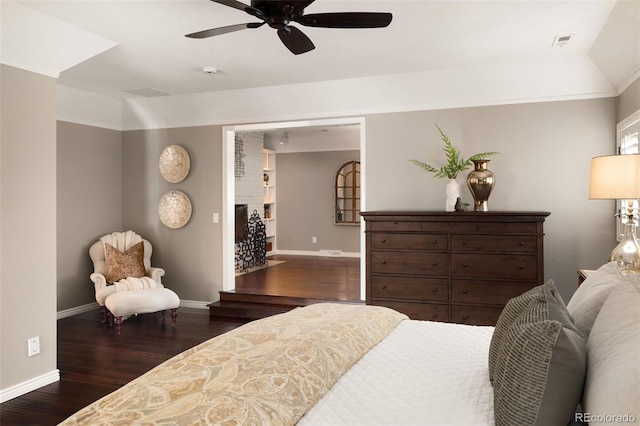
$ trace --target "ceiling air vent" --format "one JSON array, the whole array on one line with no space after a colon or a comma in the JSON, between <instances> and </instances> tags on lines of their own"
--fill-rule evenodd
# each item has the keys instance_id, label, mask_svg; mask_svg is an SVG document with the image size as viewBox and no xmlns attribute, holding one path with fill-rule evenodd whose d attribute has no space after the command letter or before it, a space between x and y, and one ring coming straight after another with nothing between
<instances>
[{"instance_id":1,"label":"ceiling air vent","mask_svg":"<svg viewBox=\"0 0 640 426\"><path fill-rule=\"evenodd\" d=\"M156 89L150 88L141 88L143 89L139 89L125 90L125 92L139 96L146 97L147 97L167 96L171 94Z\"/></svg>"},{"instance_id":2,"label":"ceiling air vent","mask_svg":"<svg viewBox=\"0 0 640 426\"><path fill-rule=\"evenodd\" d=\"M553 43L552 42L552 47L563 47L567 44L568 44L574 34L569 34L565 35L559 35L555 37Z\"/></svg>"}]
</instances>

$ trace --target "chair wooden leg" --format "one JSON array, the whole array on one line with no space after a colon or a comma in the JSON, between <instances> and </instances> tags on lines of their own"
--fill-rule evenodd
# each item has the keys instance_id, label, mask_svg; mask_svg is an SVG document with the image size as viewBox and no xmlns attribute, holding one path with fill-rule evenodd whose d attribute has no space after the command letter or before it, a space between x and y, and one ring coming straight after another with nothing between
<instances>
[{"instance_id":1,"label":"chair wooden leg","mask_svg":"<svg viewBox=\"0 0 640 426\"><path fill-rule=\"evenodd\" d=\"M122 320L122 316L117 316L119 317L115 317L115 321L117 333L119 336L121 333L121 328Z\"/></svg>"},{"instance_id":2,"label":"chair wooden leg","mask_svg":"<svg viewBox=\"0 0 640 426\"><path fill-rule=\"evenodd\" d=\"M106 321L106 308L103 304L102 306L100 306L101 322L103 325Z\"/></svg>"},{"instance_id":3,"label":"chair wooden leg","mask_svg":"<svg viewBox=\"0 0 640 426\"><path fill-rule=\"evenodd\" d=\"M174 326L176 325L177 317L177 308L173 308L175 309L171 309L172 326Z\"/></svg>"}]
</instances>

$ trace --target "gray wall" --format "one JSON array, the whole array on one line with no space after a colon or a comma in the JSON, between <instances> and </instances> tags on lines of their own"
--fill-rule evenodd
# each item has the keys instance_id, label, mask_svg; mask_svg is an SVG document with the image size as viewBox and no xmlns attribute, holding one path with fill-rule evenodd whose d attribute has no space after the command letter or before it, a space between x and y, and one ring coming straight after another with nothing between
<instances>
[{"instance_id":1,"label":"gray wall","mask_svg":"<svg viewBox=\"0 0 640 426\"><path fill-rule=\"evenodd\" d=\"M569 298L575 286L575 271L580 268L595 268L604 263L614 244L613 202L587 200L590 157L614 153L617 100L599 99L370 115L366 117L366 169L368 209L443 210L445 181L432 178L406 160L414 157L435 162L443 160L442 146L433 123L438 123L467 157L479 151L494 150L502 152L489 163L497 178L496 187L488 203L491 210L543 210L551 212L545 227L546 276L557 280L564 297ZM122 132L122 229L136 229L154 244L153 263L166 268L165 283L176 290L184 301L215 301L222 286L221 224L212 224L211 213L222 212L222 180L221 171L222 129L219 125L201 127ZM333 169L343 162L335 159L324 177L315 176L312 165L321 164L317 153L302 154L278 154L278 248L284 250L308 250L335 249L342 240L325 239L318 225L305 225L304 212L288 211L288 199L306 206L321 198L326 200L326 212L306 208L326 219L327 228L345 228L357 234L357 228L329 226L331 217ZM83 235L73 244L73 225L81 216L72 219L59 218L59 227L69 231L59 232L60 246L59 260L60 277L67 277L59 285L61 291L82 293L90 303L94 294L86 294L88 285L86 248L88 243ZM190 196L193 206L192 220L183 228L175 230L164 227L158 219L157 204L161 196L170 189L180 189ZM175 142L184 146L191 156L191 173L182 183L166 183L159 174L157 162L163 148ZM100 129L60 125L62 130L76 141L58 141L62 153L85 140L117 140ZM81 182L60 182L58 199L70 201L81 190ZM105 228L118 225L118 218L105 212L93 212L85 218L99 217ZM102 142L86 145L85 157L99 159L104 156ZM89 202L79 199L67 210L91 211L92 193L82 192ZM76 168L77 157L71 154L59 157L58 169ZM470 203L471 196L463 184L463 198ZM358 251L355 237L353 247L342 247L343 251ZM353 151L344 161L359 158ZM303 245L291 245L291 235ZM312 235L318 235L318 244L311 244ZM113 197L117 199L117 189L112 187ZM116 154L117 148L111 147L109 153ZM317 184L324 178L326 185Z\"/></svg>"},{"instance_id":2,"label":"gray wall","mask_svg":"<svg viewBox=\"0 0 640 426\"><path fill-rule=\"evenodd\" d=\"M118 131L59 121L57 125L57 235L57 271L57 306L60 311L96 302L93 283L88 279L93 270L88 251L91 244L105 234L122 230L122 186L122 133Z\"/></svg>"},{"instance_id":3,"label":"gray wall","mask_svg":"<svg viewBox=\"0 0 640 426\"><path fill-rule=\"evenodd\" d=\"M618 101L617 118L616 122L620 122L630 115L636 111L640 109L640 78L633 83L619 96Z\"/></svg>"},{"instance_id":4,"label":"gray wall","mask_svg":"<svg viewBox=\"0 0 640 426\"><path fill-rule=\"evenodd\" d=\"M276 155L277 173L277 250L317 251L322 250L341 250L345 252L360 252L360 226L334 225L334 189L336 173L343 164L349 161L360 160L360 151L340 151L296 153L280 153ZM312 236L317 236L317 244L312 244Z\"/></svg>"},{"instance_id":5,"label":"gray wall","mask_svg":"<svg viewBox=\"0 0 640 426\"><path fill-rule=\"evenodd\" d=\"M366 117L366 169L368 209L443 210L445 181L433 178L409 163L406 159L415 158L437 162L442 160L442 146L433 122L438 123L467 157L479 151L494 150L502 152L489 163L497 178L496 187L488 203L491 210L543 210L552 212L545 225L546 276L557 280L564 297L569 298L575 286L575 271L580 268L595 268L604 263L614 244L613 202L587 200L589 164L591 157L612 153L615 145L616 99L602 99L371 115ZM212 212L222 212L222 178L221 174L222 128L218 126L122 132L122 229L135 229L154 244L153 263L166 269L165 283L177 291L183 301L213 302L222 288L221 225L211 223ZM359 251L357 237L347 237L347 232L357 234L357 227L331 226L333 198L332 181L336 166L358 157L357 150L337 153L277 154L278 206L278 248L284 250L330 250L347 241L353 245L341 247L345 251ZM79 236L73 245L73 222L80 220L80 212L73 220L59 219L60 228L66 227L68 236L59 231L61 260L59 276L68 278L59 284L61 291L82 293L90 303L93 297L88 279L86 250L89 238ZM157 204L161 196L170 189L181 189L191 198L193 209L191 221L183 228L175 230L164 227L158 219ZM182 183L166 183L159 174L157 162L163 148L174 143L184 146L191 156L191 173ZM76 141L58 141L61 153L85 140L115 140L111 134L100 129L60 125L61 131ZM79 182L64 183L60 181L58 199L71 200L81 187ZM99 217L105 228L118 225L118 217L105 212L93 212L85 218ZM102 143L95 142L86 146L84 156L98 160L104 156ZM59 169L78 168L76 155L59 156ZM84 192L88 202L79 199L69 210L91 211L92 193ZM463 198L469 203L472 197L465 186L462 174ZM325 207L307 208L320 199L325 199ZM311 244L312 235L318 236L318 244ZM110 147L108 151L115 155L117 148ZM114 185L112 197L117 198L117 190ZM339 231L338 236L329 236L331 231Z\"/></svg>"},{"instance_id":6,"label":"gray wall","mask_svg":"<svg viewBox=\"0 0 640 426\"><path fill-rule=\"evenodd\" d=\"M55 79L0 64L0 84L2 91L0 110L2 121L0 132L0 386L3 390L39 376L54 380L57 376L56 365L56 174L56 83ZM41 353L27 358L27 339L40 336Z\"/></svg>"},{"instance_id":7,"label":"gray wall","mask_svg":"<svg viewBox=\"0 0 640 426\"><path fill-rule=\"evenodd\" d=\"M204 126L197 127L124 132L122 149L123 159L123 228L135 230L150 241L154 248L152 264L163 268L167 271L162 283L174 290L183 301L213 301L218 299L218 293L222 288L222 224L212 224L212 212L222 212L222 126ZM192 215L188 224L178 229L167 228L161 223L158 214L158 202L164 193L173 189L185 192L192 202ZM158 160L163 148L173 144L182 145L190 155L191 169L185 180L176 184L167 183L159 173Z\"/></svg>"},{"instance_id":8,"label":"gray wall","mask_svg":"<svg viewBox=\"0 0 640 426\"><path fill-rule=\"evenodd\" d=\"M489 162L489 169L496 174L497 182L489 201L489 210L531 210L552 212L545 224L545 271L547 278L554 278L564 297L568 300L576 286L576 269L595 268L605 263L615 243L614 201L588 201L588 186L590 159L595 156L614 153L616 99L592 100L541 103L374 115L366 118L366 181L368 210L398 209L417 210L442 210L444 206L446 181L434 178L406 161L411 158L434 162L443 161L442 144L433 123L437 123L466 157L478 152L495 151L502 152ZM468 202L473 199L464 184L466 173L458 177L463 185L462 198Z\"/></svg>"}]
</instances>

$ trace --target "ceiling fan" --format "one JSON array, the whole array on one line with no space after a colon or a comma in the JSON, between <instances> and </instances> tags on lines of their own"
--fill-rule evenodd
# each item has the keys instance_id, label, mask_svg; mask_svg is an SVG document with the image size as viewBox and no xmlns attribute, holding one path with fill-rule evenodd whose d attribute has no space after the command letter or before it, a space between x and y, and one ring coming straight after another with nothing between
<instances>
[{"instance_id":1,"label":"ceiling fan","mask_svg":"<svg viewBox=\"0 0 640 426\"><path fill-rule=\"evenodd\" d=\"M190 38L205 38L237 31L248 28L254 29L266 24L277 30L278 36L285 46L294 54L298 55L314 49L315 47L311 40L301 31L290 24L294 22L304 26L331 28L376 28L388 26L392 19L392 13L362 12L346 12L310 14L304 15L304 9L316 0L251 0L251 6L236 0L210 0L217 3L241 10L263 21L232 25L201 31L185 35Z\"/></svg>"}]
</instances>

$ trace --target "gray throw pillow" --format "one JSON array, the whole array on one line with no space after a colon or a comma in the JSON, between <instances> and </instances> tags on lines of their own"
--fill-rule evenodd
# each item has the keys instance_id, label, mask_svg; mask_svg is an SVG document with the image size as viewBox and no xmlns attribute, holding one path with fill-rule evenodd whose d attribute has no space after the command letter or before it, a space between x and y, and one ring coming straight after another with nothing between
<instances>
[{"instance_id":1,"label":"gray throw pillow","mask_svg":"<svg viewBox=\"0 0 640 426\"><path fill-rule=\"evenodd\" d=\"M606 418L606 415L622 424L639 424L640 414L640 276L635 275L633 284L618 285L611 293L599 312L587 341L587 354L588 364L582 403L584 411L597 418Z\"/></svg>"},{"instance_id":2,"label":"gray throw pillow","mask_svg":"<svg viewBox=\"0 0 640 426\"><path fill-rule=\"evenodd\" d=\"M510 326L519 321L523 320L521 317L523 313L527 311L528 306L534 301L544 301L543 292L546 287L563 306L564 304L560 295L556 288L553 280L549 280L545 284L537 286L509 300L503 309L497 321L490 344L488 361L489 369L489 377L492 382L494 378L495 365L502 345L505 332Z\"/></svg>"},{"instance_id":3,"label":"gray throw pillow","mask_svg":"<svg viewBox=\"0 0 640 426\"><path fill-rule=\"evenodd\" d=\"M586 359L586 340L573 323L563 303L545 286L541 297L529 305L520 316L528 321L518 321L507 328L504 334L502 347L496 361L494 376L494 406L495 422L496 426L527 425L566 425L571 421L581 397L585 377Z\"/></svg>"},{"instance_id":4,"label":"gray throw pillow","mask_svg":"<svg viewBox=\"0 0 640 426\"><path fill-rule=\"evenodd\" d=\"M626 276L622 275L616 263L612 261L602 266L595 271L591 273L575 292L567 304L567 308L578 329L582 331L585 336L588 336L601 308L611 292L617 287L622 284L632 284L633 274Z\"/></svg>"}]
</instances>

